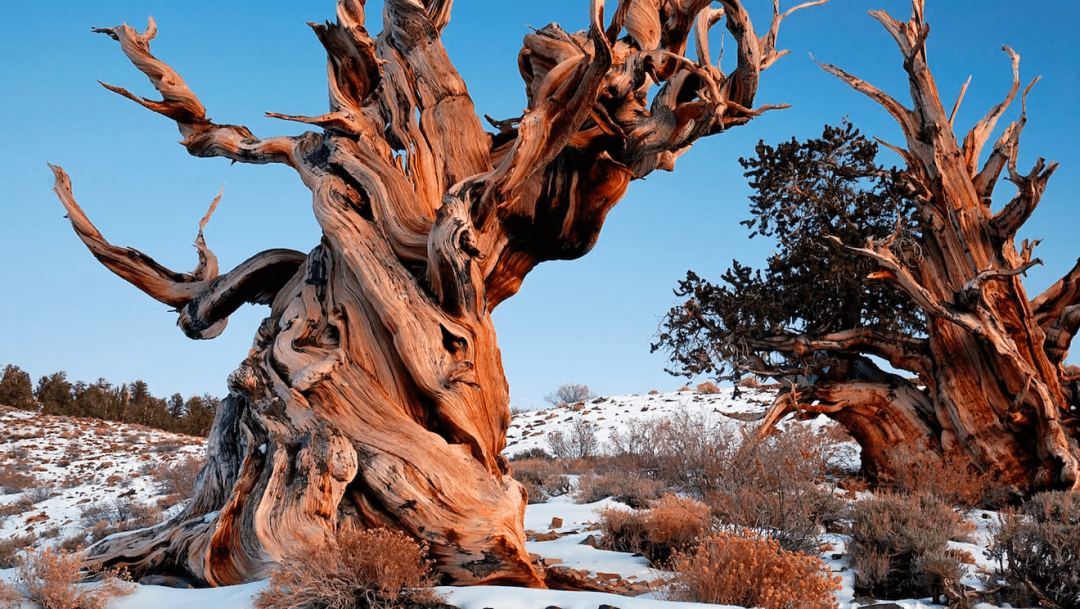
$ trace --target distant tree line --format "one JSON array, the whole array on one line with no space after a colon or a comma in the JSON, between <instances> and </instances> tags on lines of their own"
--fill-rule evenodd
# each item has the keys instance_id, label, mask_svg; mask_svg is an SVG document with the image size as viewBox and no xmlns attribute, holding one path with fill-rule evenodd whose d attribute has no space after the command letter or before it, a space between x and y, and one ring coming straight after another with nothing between
<instances>
[{"instance_id":1,"label":"distant tree line","mask_svg":"<svg viewBox=\"0 0 1080 609\"><path fill-rule=\"evenodd\" d=\"M185 400L178 392L166 399L151 396L147 383L141 380L113 385L103 378L91 383L68 381L66 372L61 371L40 377L35 389L29 374L15 365L9 364L3 368L3 375L0 381L0 404L45 414L93 418L151 427L170 432L207 437L220 400L210 395L193 396Z\"/></svg>"}]
</instances>

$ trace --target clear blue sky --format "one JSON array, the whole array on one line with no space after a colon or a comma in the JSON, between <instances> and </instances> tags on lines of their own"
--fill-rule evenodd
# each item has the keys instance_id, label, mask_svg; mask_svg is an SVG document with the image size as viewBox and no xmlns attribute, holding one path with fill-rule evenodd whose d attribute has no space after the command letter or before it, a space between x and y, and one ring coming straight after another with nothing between
<instances>
[{"instance_id":1,"label":"clear blue sky","mask_svg":"<svg viewBox=\"0 0 1080 609\"><path fill-rule=\"evenodd\" d=\"M187 156L173 123L101 88L96 79L152 97L157 95L109 38L89 31L126 21L141 30L151 14L160 26L152 51L179 71L217 121L247 125L260 137L299 132L301 126L263 118L263 111L316 115L326 109L325 54L305 22L333 19L334 2L121 0L6 2L3 11L0 179L0 364L15 362L35 378L60 369L76 380L147 381L154 395L211 393L224 396L226 375L245 357L265 308L246 307L233 316L223 336L211 341L190 341L174 326L176 316L99 265L75 236L52 192L46 161L64 166L72 177L76 199L111 242L140 249L176 271L194 268L197 223L222 184L226 193L205 234L225 270L263 249L282 246L308 252L320 240L307 191L288 167L239 165ZM595 250L578 261L543 264L527 278L520 293L497 309L495 319L514 405L529 407L563 382L583 382L604 395L674 389L685 382L662 372L666 361L648 347L661 316L675 301L671 290L688 268L716 280L733 258L759 267L769 250L767 242L746 239L747 187L736 159L751 155L755 142L818 136L822 126L847 116L865 132L901 144L899 131L883 110L816 67L807 55L835 64L908 101L898 50L866 10L882 8L906 20L910 4L901 0L832 0L829 4L797 13L782 26L779 43L793 52L764 74L758 103L792 103L790 110L768 113L750 124L701 142L679 161L675 171L636 182L609 218ZM1029 122L1022 141L1021 166L1025 172L1040 155L1062 164L1022 236L1045 239L1036 252L1047 264L1029 272L1029 296L1038 293L1068 270L1080 254L1080 219L1075 195L1080 191L1080 10L1070 1L928 0L930 63L947 105L970 74L974 78L956 123L965 130L1006 95L1012 72L1001 45L1010 44L1021 56L1021 80L1044 76L1029 97ZM525 32L553 21L572 31L584 28L588 1L504 2L459 0L444 38L452 59L466 79L479 112L502 118L518 115L525 102L515 58ZM770 1L744 0L760 32L767 26ZM370 2L369 26L381 23L379 2ZM1001 184L998 198L1012 197L1011 185ZM1080 345L1069 361L1080 363ZM1005 119L1018 116L1018 102Z\"/></svg>"}]
</instances>

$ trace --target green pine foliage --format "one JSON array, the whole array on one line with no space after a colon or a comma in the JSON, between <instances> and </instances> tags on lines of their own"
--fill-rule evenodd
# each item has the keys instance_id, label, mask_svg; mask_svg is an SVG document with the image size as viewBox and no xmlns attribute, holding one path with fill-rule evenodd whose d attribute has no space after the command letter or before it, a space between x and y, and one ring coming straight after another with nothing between
<instances>
[{"instance_id":1,"label":"green pine foliage","mask_svg":"<svg viewBox=\"0 0 1080 609\"><path fill-rule=\"evenodd\" d=\"M735 261L716 285L690 271L674 292L686 302L668 311L653 349L668 351L676 374L739 377L743 368L806 369L806 357L770 351L769 342L805 333L820 334L861 327L899 335L921 334L924 330L924 320L906 296L882 280L866 279L876 268L874 262L847 247L865 245L868 238L885 239L896 233L893 248L913 247L918 226L902 172L877 165L878 146L845 121L840 127L826 126L821 137L798 143L795 139L772 146L759 142L754 159L739 159L756 194L751 196L750 219L740 222L752 231L750 236L775 240L774 253L759 271Z\"/></svg>"},{"instance_id":2,"label":"green pine foliage","mask_svg":"<svg viewBox=\"0 0 1080 609\"><path fill-rule=\"evenodd\" d=\"M80 381L68 382L66 371L61 371L40 377L35 390L28 373L9 363L3 369L3 376L0 380L0 405L8 406L55 415L92 418L146 426L171 432L207 437L220 401L209 394L189 397L186 402L180 394L175 394L167 400L153 396L147 383L141 380L128 384L114 385L102 378L91 384Z\"/></svg>"},{"instance_id":3,"label":"green pine foliage","mask_svg":"<svg viewBox=\"0 0 1080 609\"><path fill-rule=\"evenodd\" d=\"M14 365L8 364L3 368L3 375L0 379L0 404L8 405L17 408L28 410L33 409L34 403L33 388L29 374Z\"/></svg>"}]
</instances>

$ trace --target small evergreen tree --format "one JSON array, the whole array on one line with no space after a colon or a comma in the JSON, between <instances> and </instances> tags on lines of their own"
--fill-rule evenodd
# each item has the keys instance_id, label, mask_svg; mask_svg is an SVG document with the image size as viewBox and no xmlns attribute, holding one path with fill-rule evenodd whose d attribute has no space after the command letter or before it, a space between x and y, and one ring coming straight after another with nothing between
<instances>
[{"instance_id":1,"label":"small evergreen tree","mask_svg":"<svg viewBox=\"0 0 1080 609\"><path fill-rule=\"evenodd\" d=\"M12 364L4 366L2 379L0 379L0 405L6 405L25 410L31 410L35 409L32 381L29 374Z\"/></svg>"},{"instance_id":2,"label":"small evergreen tree","mask_svg":"<svg viewBox=\"0 0 1080 609\"><path fill-rule=\"evenodd\" d=\"M734 261L718 286L689 271L674 293L686 302L668 311L654 350L667 350L675 366L670 372L687 375L707 374L736 379L746 373L841 378L867 371L872 364L854 352L793 349L790 338L806 333L817 336L861 327L892 335L922 334L925 320L907 296L886 282L869 278L877 263L845 246L897 235L893 247L907 247L918 230L904 179L896 168L887 169L875 163L878 146L845 121L838 127L826 126L821 137L803 142L793 140L774 146L758 143L755 158L739 160L755 192L751 197L751 218L740 223L751 229L751 236L775 239L775 250L763 272Z\"/></svg>"},{"instance_id":3,"label":"small evergreen tree","mask_svg":"<svg viewBox=\"0 0 1080 609\"><path fill-rule=\"evenodd\" d=\"M214 419L214 414L220 404L218 399L208 394L201 396L192 396L186 403L186 412L182 420L181 431L189 435L207 437Z\"/></svg>"},{"instance_id":4,"label":"small evergreen tree","mask_svg":"<svg viewBox=\"0 0 1080 609\"><path fill-rule=\"evenodd\" d=\"M68 414L74 401L72 384L68 382L66 372L60 371L47 376L42 376L39 380L35 393L37 401L41 404L42 412L55 415Z\"/></svg>"}]
</instances>

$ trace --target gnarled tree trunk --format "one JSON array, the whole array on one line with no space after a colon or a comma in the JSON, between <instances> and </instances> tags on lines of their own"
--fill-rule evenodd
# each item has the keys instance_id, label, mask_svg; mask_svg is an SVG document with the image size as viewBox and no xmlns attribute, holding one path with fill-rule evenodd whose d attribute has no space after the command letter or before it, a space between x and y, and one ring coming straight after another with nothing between
<instances>
[{"instance_id":1,"label":"gnarled tree trunk","mask_svg":"<svg viewBox=\"0 0 1080 609\"><path fill-rule=\"evenodd\" d=\"M1043 294L1030 301L1019 277L1040 260L1031 258L1036 243L1015 244L1015 235L1034 210L1056 165L1039 160L1029 174L1018 173L1016 165L1020 135L1027 118L1025 114L1004 130L980 169L980 153L1000 117L1019 91L1018 55L1005 46L1014 68L1014 83L1005 101L994 108L959 142L952 129L958 100L951 113L946 113L925 59L929 27L923 20L923 0L913 0L913 17L904 23L878 10L871 13L895 39L903 55L914 106L910 110L885 93L833 66L822 67L881 104L899 123L907 139L907 148L888 146L905 159L923 230L917 244L874 242L856 250L876 260L882 269L872 276L894 282L926 313L927 337L917 339L878 335L869 331L851 331L822 336L801 336L772 345L779 351L807 354L821 352L874 354L917 376L915 382L858 365L838 368L816 385L791 391L778 400L766 422L768 426L785 413L798 409L823 412L845 424L864 448L864 463L872 473L887 474L915 452L932 456L947 453L965 454L973 464L1022 490L1049 488L1080 489L1080 436L1078 370L1063 365L1070 342L1080 326L1080 263ZM991 210L991 195L1002 173L1017 187L1017 195L996 213Z\"/></svg>"},{"instance_id":2,"label":"gnarled tree trunk","mask_svg":"<svg viewBox=\"0 0 1080 609\"><path fill-rule=\"evenodd\" d=\"M539 262L583 256L594 245L606 214L624 193L630 181L672 164L696 139L747 122L763 110L750 110L761 71L783 54L775 49L778 10L769 33L759 39L738 0L725 0L713 9L708 0L622 0L605 30L602 0L592 0L590 31L570 35L553 24L526 36L518 59L529 102L524 116L499 122L495 134L484 132L466 88L439 42L449 20L451 1L385 1L385 28L375 40L365 31L363 0L339 0L336 23L312 26L328 53L331 112L315 118L270 114L322 128L299 136L259 139L242 126L214 124L179 75L149 52L156 25L141 34L126 26L103 29L162 94L163 101L146 100L117 87L108 88L176 122L191 155L290 165L310 189L323 241L308 254L284 250L262 252L224 275L199 233L200 266L189 275L169 271L138 251L110 246L75 203L67 176L58 167L56 189L79 236L103 264L164 304L177 307L181 329L191 338L211 338L222 332L229 314L245 302L271 305L248 357L229 379L230 394L217 414L196 496L179 517L152 529L106 540L88 550L90 565L127 567L136 577L153 572L184 575L209 586L259 579L286 553L299 551L343 524L397 528L427 542L445 581L543 586L543 577L525 553L522 518L527 498L501 455L509 422L508 393L491 318L492 309L516 292L526 274ZM723 18L738 47L737 68L725 74L709 58L707 31ZM696 61L684 56L692 27L698 37Z\"/></svg>"}]
</instances>

